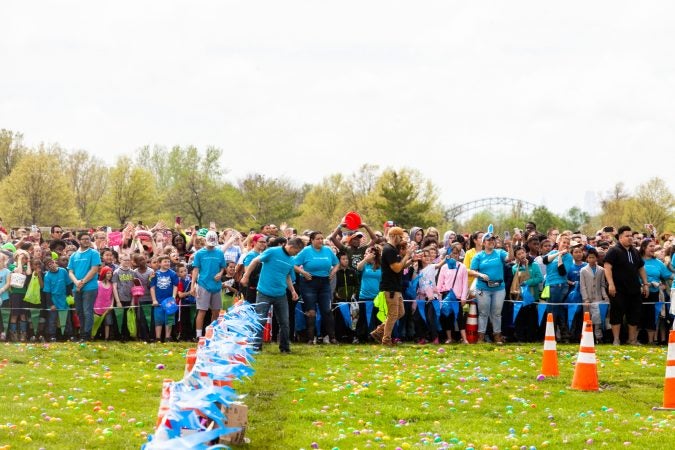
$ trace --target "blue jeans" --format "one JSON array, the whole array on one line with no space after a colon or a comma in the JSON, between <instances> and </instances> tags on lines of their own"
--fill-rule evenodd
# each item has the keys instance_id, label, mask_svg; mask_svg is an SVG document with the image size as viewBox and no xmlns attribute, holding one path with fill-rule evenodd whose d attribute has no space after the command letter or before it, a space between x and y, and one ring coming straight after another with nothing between
<instances>
[{"instance_id":1,"label":"blue jeans","mask_svg":"<svg viewBox=\"0 0 675 450\"><path fill-rule=\"evenodd\" d=\"M93 321L94 311L93 309L98 290L89 290L87 291L74 291L73 294L76 308L80 321L80 337L83 339L91 339L91 331L93 327Z\"/></svg>"},{"instance_id":2,"label":"blue jeans","mask_svg":"<svg viewBox=\"0 0 675 450\"><path fill-rule=\"evenodd\" d=\"M271 306L274 307L273 313L279 324L279 347L280 351L290 351L289 326L289 315L288 304L286 294L276 297L268 296L258 291L254 307L259 316L259 320L263 326L267 323L268 312ZM258 349L262 349L263 335L263 327L258 331L256 346Z\"/></svg>"},{"instance_id":3,"label":"blue jeans","mask_svg":"<svg viewBox=\"0 0 675 450\"><path fill-rule=\"evenodd\" d=\"M555 304L564 303L567 297L569 291L569 287L567 283L562 283L549 286L550 292L550 296L548 303L554 305L547 308L547 312L553 313L555 326L558 331L558 335L557 338L566 339L570 339L567 321L568 315L567 313L568 309L566 305L562 306L555 306Z\"/></svg>"},{"instance_id":4,"label":"blue jeans","mask_svg":"<svg viewBox=\"0 0 675 450\"><path fill-rule=\"evenodd\" d=\"M477 307L479 315L478 320L478 333L485 333L487 328L488 316L493 328L493 333L501 333L502 310L505 297L505 290L503 289L496 291L489 291L477 290Z\"/></svg>"},{"instance_id":5,"label":"blue jeans","mask_svg":"<svg viewBox=\"0 0 675 450\"><path fill-rule=\"evenodd\" d=\"M330 285L330 279L327 277L315 277L313 276L311 280L299 279L299 285L302 298L304 302L304 311L315 310L316 312L317 302L321 313L321 321L325 326L326 334L331 338L335 337L333 314L331 310L332 293ZM314 329L313 324L307 328ZM308 317L308 320L315 320L312 317Z\"/></svg>"}]
</instances>

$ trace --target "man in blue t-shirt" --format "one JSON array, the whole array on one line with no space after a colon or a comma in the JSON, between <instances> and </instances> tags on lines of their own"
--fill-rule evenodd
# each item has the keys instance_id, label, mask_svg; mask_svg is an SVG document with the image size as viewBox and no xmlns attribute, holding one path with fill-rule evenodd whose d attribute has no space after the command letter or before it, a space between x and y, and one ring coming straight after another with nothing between
<instances>
[{"instance_id":1,"label":"man in blue t-shirt","mask_svg":"<svg viewBox=\"0 0 675 450\"><path fill-rule=\"evenodd\" d=\"M290 290L293 301L298 300L298 295L293 286L291 275L294 269L293 257L298 254L305 245L300 238L292 238L284 246L271 248L252 260L248 266L240 282L243 287L247 285L251 274L259 264L263 264L257 287L256 310L263 325L266 323L270 306L274 306L274 312L279 324L279 348L281 353L290 353L289 318L288 304L286 294L286 289ZM262 327L259 332L256 346L258 350L262 349L263 332Z\"/></svg>"},{"instance_id":2,"label":"man in blue t-shirt","mask_svg":"<svg viewBox=\"0 0 675 450\"><path fill-rule=\"evenodd\" d=\"M221 281L224 271L227 266L223 251L217 247L218 243L218 235L212 230L206 233L206 246L195 253L193 264L192 279L193 281L190 294L196 298L197 315L196 320L196 334L197 338L202 336L205 314L210 308L212 321L217 319L222 305L221 293L222 285Z\"/></svg>"},{"instance_id":3,"label":"man in blue t-shirt","mask_svg":"<svg viewBox=\"0 0 675 450\"><path fill-rule=\"evenodd\" d=\"M90 235L85 232L78 235L80 246L79 250L72 254L69 260L68 267L69 277L74 285L73 295L77 312L80 319L80 337L81 341L90 340L94 314L94 304L98 291L98 272L101 264L101 260L99 252L93 249Z\"/></svg>"}]
</instances>

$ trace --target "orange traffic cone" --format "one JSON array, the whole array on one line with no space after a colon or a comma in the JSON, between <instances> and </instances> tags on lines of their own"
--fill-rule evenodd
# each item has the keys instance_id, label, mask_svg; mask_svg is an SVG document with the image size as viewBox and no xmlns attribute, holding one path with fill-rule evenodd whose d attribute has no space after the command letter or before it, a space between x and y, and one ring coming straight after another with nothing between
<instances>
[{"instance_id":1,"label":"orange traffic cone","mask_svg":"<svg viewBox=\"0 0 675 450\"><path fill-rule=\"evenodd\" d=\"M663 406L659 408L653 408L657 410L675 410L675 330L671 330L669 333L669 338L664 386L664 395Z\"/></svg>"},{"instance_id":2,"label":"orange traffic cone","mask_svg":"<svg viewBox=\"0 0 675 450\"><path fill-rule=\"evenodd\" d=\"M465 332L466 330L467 341L472 344L476 343L478 339L478 320L476 303L472 301L469 304L469 311L466 323Z\"/></svg>"},{"instance_id":3,"label":"orange traffic cone","mask_svg":"<svg viewBox=\"0 0 675 450\"><path fill-rule=\"evenodd\" d=\"M595 356L594 339L592 325L590 321L585 323L576 364L571 389L587 391L595 391L599 390L596 354Z\"/></svg>"},{"instance_id":4,"label":"orange traffic cone","mask_svg":"<svg viewBox=\"0 0 675 450\"><path fill-rule=\"evenodd\" d=\"M553 317L553 313L548 313L547 320L542 365L541 374L547 376L551 376L558 377L559 373L555 333Z\"/></svg>"},{"instance_id":5,"label":"orange traffic cone","mask_svg":"<svg viewBox=\"0 0 675 450\"><path fill-rule=\"evenodd\" d=\"M171 385L173 381L170 379L164 379L163 382L160 404L158 411L158 417L156 427L158 427L161 423L169 409L169 400L171 392Z\"/></svg>"}]
</instances>

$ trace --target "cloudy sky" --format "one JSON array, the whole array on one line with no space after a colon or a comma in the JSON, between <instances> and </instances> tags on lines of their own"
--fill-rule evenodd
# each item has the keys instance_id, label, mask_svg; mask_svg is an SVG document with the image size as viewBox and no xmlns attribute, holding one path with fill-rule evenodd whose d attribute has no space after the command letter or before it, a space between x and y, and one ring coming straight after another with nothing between
<instances>
[{"instance_id":1,"label":"cloudy sky","mask_svg":"<svg viewBox=\"0 0 675 450\"><path fill-rule=\"evenodd\" d=\"M57 143L68 149L86 149L112 164L118 155L129 154L144 144L214 146L224 149L228 177L234 181L251 172L314 183L335 172L353 173L363 163L418 169L438 186L443 204L449 205L492 196L506 196L542 203L559 213L575 205L586 209L588 193L603 193L622 180L630 189L654 176L669 178L675 146L675 2L568 1L564 2L518 1L361 1L119 1L112 2L3 0L0 33L0 127L24 133L26 144Z\"/></svg>"}]
</instances>

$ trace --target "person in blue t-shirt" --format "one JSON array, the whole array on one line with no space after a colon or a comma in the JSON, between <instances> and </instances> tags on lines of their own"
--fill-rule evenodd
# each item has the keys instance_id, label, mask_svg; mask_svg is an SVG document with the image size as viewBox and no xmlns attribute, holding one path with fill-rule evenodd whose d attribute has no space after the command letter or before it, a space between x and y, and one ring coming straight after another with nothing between
<instances>
[{"instance_id":1,"label":"person in blue t-shirt","mask_svg":"<svg viewBox=\"0 0 675 450\"><path fill-rule=\"evenodd\" d=\"M46 297L46 305L50 310L48 314L47 332L48 338L52 342L56 340L56 329L58 317L58 311L67 311L69 308L66 300L67 292L67 286L72 284L67 271L58 265L56 261L49 259L46 264L46 272L44 278L44 284L43 291Z\"/></svg>"},{"instance_id":2,"label":"person in blue t-shirt","mask_svg":"<svg viewBox=\"0 0 675 450\"><path fill-rule=\"evenodd\" d=\"M218 235L212 230L207 232L205 240L206 245L195 253L193 261L192 282L190 294L195 297L197 310L196 325L196 337L198 338L202 336L206 311L211 310L211 316L212 320L216 320L219 314L222 304L221 294L223 273L227 265L224 255L221 249L217 248L218 242Z\"/></svg>"},{"instance_id":3,"label":"person in blue t-shirt","mask_svg":"<svg viewBox=\"0 0 675 450\"><path fill-rule=\"evenodd\" d=\"M298 279L298 284L304 303L304 311L307 317L307 336L309 345L315 343L315 327L317 302L320 308L322 321L325 325L327 334L331 343L336 344L334 319L331 309L331 300L332 296L330 282L339 268L339 261L331 249L324 245L324 235L318 231L314 231L309 235L310 245L304 248L295 258L295 270L297 274L301 275Z\"/></svg>"},{"instance_id":4,"label":"person in blue t-shirt","mask_svg":"<svg viewBox=\"0 0 675 450\"><path fill-rule=\"evenodd\" d=\"M567 275L572 269L574 264L573 259L569 252L570 242L570 237L562 234L559 238L558 247L542 257L542 261L546 268L545 286L549 288L549 298L548 303L553 304L564 303L569 292L569 286ZM547 312L553 312L556 331L556 338L561 340L568 343L571 337L567 323L567 307L563 306L550 306Z\"/></svg>"},{"instance_id":5,"label":"person in blue t-shirt","mask_svg":"<svg viewBox=\"0 0 675 450\"><path fill-rule=\"evenodd\" d=\"M648 344L657 344L657 329L655 305L659 301L661 289L665 289L665 283L669 280L673 280L674 274L668 269L664 263L655 257L656 245L655 241L651 238L647 238L642 240L639 251L644 261L644 268L646 273L649 286L649 292L648 297L644 299L640 315L641 321L641 327L647 330Z\"/></svg>"},{"instance_id":6,"label":"person in blue t-shirt","mask_svg":"<svg viewBox=\"0 0 675 450\"><path fill-rule=\"evenodd\" d=\"M178 275L174 271L170 269L171 261L169 256L163 255L158 258L160 266L152 278L150 284L150 290L152 301L154 308L153 312L155 325L155 339L160 341L163 327L165 332L165 339L170 341L172 327L175 322L175 314L167 314L165 310L161 305L162 301L168 298L174 299L176 298L179 281Z\"/></svg>"},{"instance_id":7,"label":"person in blue t-shirt","mask_svg":"<svg viewBox=\"0 0 675 450\"><path fill-rule=\"evenodd\" d=\"M77 312L80 319L80 339L84 341L91 339L91 331L93 326L94 312L94 305L98 291L98 272L101 264L101 260L99 252L92 248L91 236L87 232L78 234L80 246L79 250L72 254L69 260L68 266L69 276L74 285L73 295Z\"/></svg>"},{"instance_id":8,"label":"person in blue t-shirt","mask_svg":"<svg viewBox=\"0 0 675 450\"><path fill-rule=\"evenodd\" d=\"M263 326L266 322L270 307L274 306L274 313L279 323L279 348L281 353L290 353L289 320L289 312L286 293L287 288L291 293L292 300L297 301L298 295L294 287L291 275L294 268L294 256L300 252L304 245L301 238L292 238L285 245L269 249L251 261L239 283L243 286L248 285L250 274L262 263L262 269L258 283L257 296L255 307ZM256 347L260 350L262 349L263 329L261 328L258 333Z\"/></svg>"},{"instance_id":9,"label":"person in blue t-shirt","mask_svg":"<svg viewBox=\"0 0 675 450\"><path fill-rule=\"evenodd\" d=\"M374 313L371 318L367 316L367 310L372 308L373 299L379 294L379 286L382 278L381 259L381 251L380 247L373 245L368 247L362 260L358 262L357 269L361 274L361 282L359 294L359 315L356 326L356 340L360 342L367 342L370 332L381 323ZM366 305L371 306L371 308L367 308Z\"/></svg>"},{"instance_id":10,"label":"person in blue t-shirt","mask_svg":"<svg viewBox=\"0 0 675 450\"><path fill-rule=\"evenodd\" d=\"M509 251L495 248L496 236L489 232L484 234L482 240L483 250L474 256L471 262L469 274L477 278L476 287L476 294L478 313L478 342L483 342L489 317L493 330L493 341L497 344L502 344L501 322L502 322L501 314L506 293L504 279L504 263L513 259L511 244L510 240L505 240L504 245Z\"/></svg>"}]
</instances>

